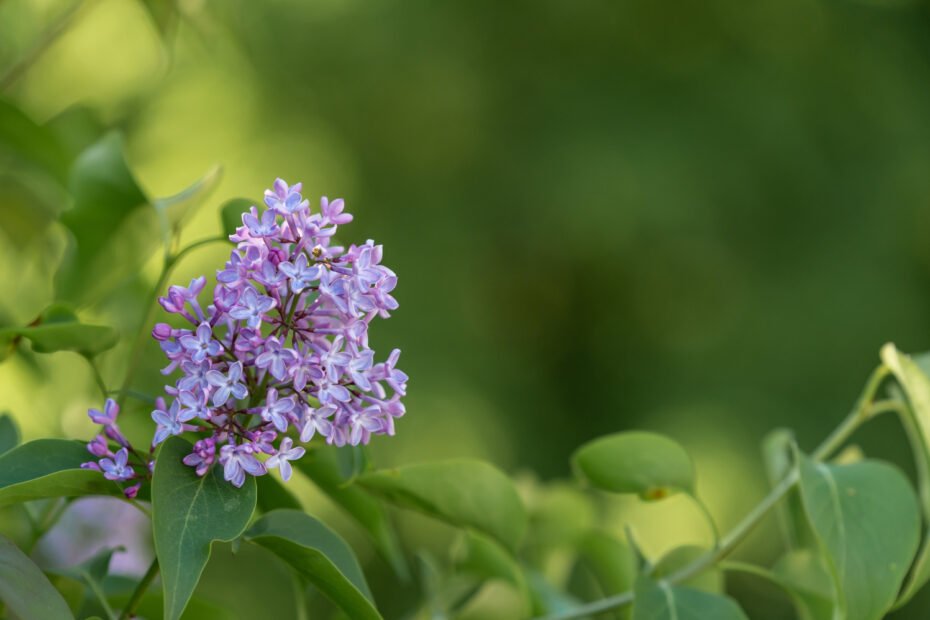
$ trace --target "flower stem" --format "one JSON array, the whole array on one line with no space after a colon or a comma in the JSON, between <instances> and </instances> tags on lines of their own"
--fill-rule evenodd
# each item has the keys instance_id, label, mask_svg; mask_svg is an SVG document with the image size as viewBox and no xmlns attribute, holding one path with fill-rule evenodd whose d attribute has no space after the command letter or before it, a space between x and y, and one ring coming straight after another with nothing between
<instances>
[{"instance_id":1,"label":"flower stem","mask_svg":"<svg viewBox=\"0 0 930 620\"><path fill-rule=\"evenodd\" d=\"M747 514L733 529L720 539L718 545L688 565L669 575L663 581L669 584L681 583L716 564L726 557L794 486L799 481L798 469L794 469L777 484L762 501ZM881 401L873 406L872 402L878 389L889 373L888 367L880 365L871 375L852 411L814 451L811 457L816 461L823 461L841 447L863 423L882 412L896 409L900 405L893 401ZM634 599L633 590L622 593L583 605L564 613L547 616L542 620L570 620L594 615L630 604Z\"/></svg>"},{"instance_id":2,"label":"flower stem","mask_svg":"<svg viewBox=\"0 0 930 620\"><path fill-rule=\"evenodd\" d=\"M127 620L133 616L135 609L139 604L149 586L159 571L157 556L152 562L147 571L138 584L126 606L122 611L118 620Z\"/></svg>"}]
</instances>

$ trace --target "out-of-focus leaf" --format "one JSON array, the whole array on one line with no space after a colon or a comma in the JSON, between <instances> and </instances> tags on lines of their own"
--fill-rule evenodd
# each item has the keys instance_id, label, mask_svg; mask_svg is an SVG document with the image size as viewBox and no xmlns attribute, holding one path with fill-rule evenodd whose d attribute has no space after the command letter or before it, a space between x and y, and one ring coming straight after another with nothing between
<instances>
[{"instance_id":1,"label":"out-of-focus leaf","mask_svg":"<svg viewBox=\"0 0 930 620\"><path fill-rule=\"evenodd\" d=\"M265 475L257 478L257 504L260 511L266 513L276 509L292 509L302 511L302 506L295 496L276 478L271 475Z\"/></svg>"},{"instance_id":2,"label":"out-of-focus leaf","mask_svg":"<svg viewBox=\"0 0 930 620\"><path fill-rule=\"evenodd\" d=\"M834 616L834 590L831 576L822 559L817 553L808 549L791 550L780 558L773 568L772 573L779 583L787 590L793 601L801 620L831 620Z\"/></svg>"},{"instance_id":3,"label":"out-of-focus leaf","mask_svg":"<svg viewBox=\"0 0 930 620\"><path fill-rule=\"evenodd\" d=\"M147 10L154 25L163 39L170 37L176 25L179 18L179 14L176 0L142 0L143 5Z\"/></svg>"},{"instance_id":4,"label":"out-of-focus leaf","mask_svg":"<svg viewBox=\"0 0 930 620\"><path fill-rule=\"evenodd\" d=\"M66 602L38 567L10 541L0 535L0 599L6 604L7 610L21 620L56 620L74 617Z\"/></svg>"},{"instance_id":5,"label":"out-of-focus leaf","mask_svg":"<svg viewBox=\"0 0 930 620\"><path fill-rule=\"evenodd\" d=\"M235 234L237 228L242 226L242 214L248 211L251 206L256 204L255 202L245 198L235 198L224 203L220 210L220 216L223 233L228 236Z\"/></svg>"},{"instance_id":6,"label":"out-of-focus leaf","mask_svg":"<svg viewBox=\"0 0 930 620\"><path fill-rule=\"evenodd\" d=\"M222 167L217 165L210 169L204 176L182 191L172 196L156 199L153 204L158 214L163 236L163 242L167 247L171 242L172 236L176 234L184 224L203 203L216 187L221 179Z\"/></svg>"},{"instance_id":7,"label":"out-of-focus leaf","mask_svg":"<svg viewBox=\"0 0 930 620\"><path fill-rule=\"evenodd\" d=\"M50 572L75 579L83 583L90 591L107 616L114 617L113 610L108 602L103 582L108 573L111 559L114 553L125 550L122 547L104 549L87 560L78 565Z\"/></svg>"},{"instance_id":8,"label":"out-of-focus leaf","mask_svg":"<svg viewBox=\"0 0 930 620\"><path fill-rule=\"evenodd\" d=\"M920 550L895 606L900 607L910 600L930 579L930 374L930 353L912 358L898 351L890 342L881 349L881 357L884 364L891 370L904 393L908 406L902 414L902 424L908 436L913 454L919 483L919 495L922 507L925 535Z\"/></svg>"},{"instance_id":9,"label":"out-of-focus leaf","mask_svg":"<svg viewBox=\"0 0 930 620\"><path fill-rule=\"evenodd\" d=\"M746 616L735 602L727 597L681 586L673 586L663 581L656 582L644 576L640 576L637 580L634 592L633 620L706 620L712 618L716 620L747 620Z\"/></svg>"},{"instance_id":10,"label":"out-of-focus leaf","mask_svg":"<svg viewBox=\"0 0 930 620\"><path fill-rule=\"evenodd\" d=\"M339 536L313 517L295 510L277 510L264 515L246 532L245 538L268 549L280 557L301 575L312 583L351 617L361 619L380 619L363 574L352 550Z\"/></svg>"},{"instance_id":11,"label":"out-of-focus leaf","mask_svg":"<svg viewBox=\"0 0 930 620\"><path fill-rule=\"evenodd\" d=\"M543 553L550 550L574 546L593 526L595 521L595 510L590 497L576 487L565 484L556 483L548 485L538 493L529 512L529 527L526 545L529 549Z\"/></svg>"},{"instance_id":12,"label":"out-of-focus leaf","mask_svg":"<svg viewBox=\"0 0 930 620\"><path fill-rule=\"evenodd\" d=\"M59 351L73 351L89 357L96 355L116 345L119 337L118 333L110 327L80 323L75 315L66 306L55 304L44 311L38 324L22 327L8 327L0 328L0 342L10 342L17 337L27 338L31 343L34 351L42 353L51 353Z\"/></svg>"},{"instance_id":13,"label":"out-of-focus leaf","mask_svg":"<svg viewBox=\"0 0 930 620\"><path fill-rule=\"evenodd\" d=\"M510 553L497 542L485 536L471 532L465 532L461 547L457 551L455 562L456 567L461 571L470 573L486 579L499 579L507 582L526 595L529 603L529 594L523 572Z\"/></svg>"},{"instance_id":14,"label":"out-of-focus leaf","mask_svg":"<svg viewBox=\"0 0 930 620\"><path fill-rule=\"evenodd\" d=\"M10 102L0 99L0 163L7 159L27 162L42 169L63 184L66 178L69 160L67 151L54 134L36 123Z\"/></svg>"},{"instance_id":15,"label":"out-of-focus leaf","mask_svg":"<svg viewBox=\"0 0 930 620\"><path fill-rule=\"evenodd\" d=\"M589 570L606 595L616 594L633 589L638 570L636 554L629 546L606 533L598 530L592 530L584 535L581 539L578 546L580 560Z\"/></svg>"},{"instance_id":16,"label":"out-of-focus leaf","mask_svg":"<svg viewBox=\"0 0 930 620\"><path fill-rule=\"evenodd\" d=\"M356 484L345 484L336 456L335 449L328 447L311 449L302 459L295 462L295 466L315 483L318 487L362 526L371 537L378 551L402 579L409 578L409 569L388 514L381 503Z\"/></svg>"},{"instance_id":17,"label":"out-of-focus leaf","mask_svg":"<svg viewBox=\"0 0 930 620\"><path fill-rule=\"evenodd\" d=\"M247 476L243 487L237 488L222 478L222 468L214 467L206 476L198 477L193 469L183 464L182 459L192 451L192 445L178 437L169 437L161 449L156 462L152 486L153 533L163 583L166 620L175 620L180 617L198 582L210 555L212 543L216 541L231 541L244 531L256 505L256 485L253 477Z\"/></svg>"},{"instance_id":18,"label":"out-of-focus leaf","mask_svg":"<svg viewBox=\"0 0 930 620\"><path fill-rule=\"evenodd\" d=\"M917 550L920 532L920 516L918 503L909 482L901 472L889 464L868 460L850 465L828 465L814 462L805 456L798 454L801 494L807 516L825 554L838 596L838 613L849 620L869 620L882 618L895 602L899 589Z\"/></svg>"},{"instance_id":19,"label":"out-of-focus leaf","mask_svg":"<svg viewBox=\"0 0 930 620\"><path fill-rule=\"evenodd\" d=\"M578 476L596 488L617 493L635 493L645 500L658 500L678 491L694 493L694 470L692 462L685 450L676 442L659 434L635 431L614 434L591 441L578 449L573 456L573 468Z\"/></svg>"},{"instance_id":20,"label":"out-of-focus leaf","mask_svg":"<svg viewBox=\"0 0 930 620\"><path fill-rule=\"evenodd\" d=\"M566 613L583 604L583 602L551 585L539 572L529 571L526 575L526 579L532 600L534 615L557 615Z\"/></svg>"},{"instance_id":21,"label":"out-of-focus leaf","mask_svg":"<svg viewBox=\"0 0 930 620\"><path fill-rule=\"evenodd\" d=\"M110 133L78 155L69 175L69 188L74 200L73 207L62 214L61 221L74 237L55 279L57 299L78 304L95 298L126 277L138 271L158 242L158 236L151 233L158 227L156 212L131 173L123 156L122 141L118 134Z\"/></svg>"},{"instance_id":22,"label":"out-of-focus leaf","mask_svg":"<svg viewBox=\"0 0 930 620\"><path fill-rule=\"evenodd\" d=\"M9 413L3 413L0 417L0 456L19 444L21 438L18 426Z\"/></svg>"},{"instance_id":23,"label":"out-of-focus leaf","mask_svg":"<svg viewBox=\"0 0 930 620\"><path fill-rule=\"evenodd\" d=\"M777 505L776 510L784 539L789 548L794 549L813 546L815 540L803 508L799 490L795 487L790 490L784 500ZM793 451L795 440L793 432L787 429L775 429L767 434L762 443L763 457L770 486L774 487L788 476L794 468Z\"/></svg>"},{"instance_id":24,"label":"out-of-focus leaf","mask_svg":"<svg viewBox=\"0 0 930 620\"><path fill-rule=\"evenodd\" d=\"M479 531L492 537L512 551L516 548L526 529L527 517L524 507L511 480L499 470L484 461L461 459L409 465L394 469L376 471L360 475L358 482L401 507L414 509L453 525Z\"/></svg>"},{"instance_id":25,"label":"out-of-focus leaf","mask_svg":"<svg viewBox=\"0 0 930 620\"><path fill-rule=\"evenodd\" d=\"M707 553L706 549L692 545L685 545L673 549L664 555L655 565L650 573L650 577L657 580L667 577L688 565ZM680 585L712 593L720 593L724 592L723 575L717 567L712 567L680 583Z\"/></svg>"},{"instance_id":26,"label":"out-of-focus leaf","mask_svg":"<svg viewBox=\"0 0 930 620\"><path fill-rule=\"evenodd\" d=\"M84 445L75 441L59 439L39 439L16 447L0 456L0 506L44 498L92 495L112 495L120 493L118 485L105 479L98 471L80 469L80 464L92 460Z\"/></svg>"},{"instance_id":27,"label":"out-of-focus leaf","mask_svg":"<svg viewBox=\"0 0 930 620\"><path fill-rule=\"evenodd\" d=\"M47 122L43 127L49 132L55 136L67 153L69 163L106 133L106 127L93 109L84 105L75 105L69 107Z\"/></svg>"}]
</instances>

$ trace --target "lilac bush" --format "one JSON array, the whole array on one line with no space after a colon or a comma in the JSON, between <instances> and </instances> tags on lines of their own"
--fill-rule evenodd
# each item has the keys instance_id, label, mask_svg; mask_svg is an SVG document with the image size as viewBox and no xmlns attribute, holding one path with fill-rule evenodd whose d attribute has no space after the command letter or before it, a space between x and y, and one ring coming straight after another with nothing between
<instances>
[{"instance_id":1,"label":"lilac bush","mask_svg":"<svg viewBox=\"0 0 930 620\"><path fill-rule=\"evenodd\" d=\"M403 416L407 377L396 365L401 351L395 349L379 363L368 341L369 324L377 317L387 318L398 305L392 294L398 276L382 263L383 248L371 240L346 248L332 242L339 226L353 221L342 200L321 199L319 211L313 212L301 193L301 184L289 185L279 178L265 194L265 209L253 206L242 217L242 224L229 239L237 244L223 269L218 270L211 302L205 305L200 300L207 279L197 277L187 287L173 286L158 300L162 308L188 324L182 328L159 322L151 332L169 361L162 374L181 374L157 401L151 416L156 425L152 445L143 453L133 448L115 425L119 407L109 399L102 412L90 410L90 416L104 431L88 444L89 451L100 460L84 464L112 480L125 482L150 478L155 448L169 436L192 432L200 436L184 462L203 477L216 461L224 470L224 478L239 488L247 475L260 476L276 466L286 481L291 475L290 461L301 458L306 451L294 442L308 443L317 435L337 446L367 444L373 435L394 435L396 418ZM124 491L131 498L138 490L138 482Z\"/></svg>"}]
</instances>

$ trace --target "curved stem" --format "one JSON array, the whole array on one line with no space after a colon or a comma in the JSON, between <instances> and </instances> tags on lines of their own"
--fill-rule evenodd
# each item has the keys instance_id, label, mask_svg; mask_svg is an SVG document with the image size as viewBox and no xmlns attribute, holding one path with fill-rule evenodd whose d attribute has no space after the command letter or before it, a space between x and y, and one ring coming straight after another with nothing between
<instances>
[{"instance_id":1,"label":"curved stem","mask_svg":"<svg viewBox=\"0 0 930 620\"><path fill-rule=\"evenodd\" d=\"M157 297L165 287L173 269L179 261L192 251L203 246L220 241L228 241L227 237L211 237L190 244L172 256L166 257L159 278L146 299L147 307L133 343L125 376L116 402L122 407L129 392L141 358L141 352L148 333L147 327L153 321Z\"/></svg>"},{"instance_id":2,"label":"curved stem","mask_svg":"<svg viewBox=\"0 0 930 620\"><path fill-rule=\"evenodd\" d=\"M122 611L118 620L127 620L133 616L135 609L139 604L149 586L159 571L157 556L153 561L145 574L137 586L126 606Z\"/></svg>"},{"instance_id":3,"label":"curved stem","mask_svg":"<svg viewBox=\"0 0 930 620\"><path fill-rule=\"evenodd\" d=\"M725 536L721 538L717 546L688 565L666 577L663 581L669 584L678 584L702 572L725 558L798 482L799 476L798 469L794 469L780 481L758 505L754 508ZM895 401L881 401L873 406L872 402L879 387L889 373L888 367L880 365L871 375L853 409L828 437L811 453L814 460L821 461L827 458L847 441L861 424L884 411L893 409L889 404ZM633 591L628 591L580 606L564 613L547 616L542 620L569 620L593 615L630 604L634 598Z\"/></svg>"}]
</instances>

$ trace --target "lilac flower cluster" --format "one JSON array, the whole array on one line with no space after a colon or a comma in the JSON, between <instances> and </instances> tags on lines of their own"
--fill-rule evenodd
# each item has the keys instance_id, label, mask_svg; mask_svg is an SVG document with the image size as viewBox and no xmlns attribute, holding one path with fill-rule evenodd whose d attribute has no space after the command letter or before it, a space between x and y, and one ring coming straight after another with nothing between
<instances>
[{"instance_id":1,"label":"lilac flower cluster","mask_svg":"<svg viewBox=\"0 0 930 620\"><path fill-rule=\"evenodd\" d=\"M317 434L336 446L366 444L373 434L394 434L394 419L403 415L407 376L397 368L399 349L377 364L368 342L368 325L376 316L387 317L398 305L391 293L397 282L396 274L381 264L382 247L371 241L346 248L331 243L338 226L353 221L342 200L321 199L319 212L312 213L299 184L290 186L279 178L265 194L265 211L252 207L230 240L237 244L224 268L218 271L212 302L204 307L198 299L207 282L200 276L187 287L173 286L158 303L190 324L190 328L176 328L160 322L152 332L170 362L162 372L182 371L174 386L165 386L171 405L160 398L152 417L156 424L153 447L170 436L192 431L202 435L184 462L203 476L216 461L223 467L225 479L240 487L247 475L260 476L276 466L285 480L291 476L291 461L301 458L306 450L294 442L307 443Z\"/></svg>"},{"instance_id":2,"label":"lilac flower cluster","mask_svg":"<svg viewBox=\"0 0 930 620\"><path fill-rule=\"evenodd\" d=\"M113 399L107 399L103 410L89 409L88 414L92 421L102 426L103 433L97 435L87 446L89 452L100 460L82 463L81 468L100 471L106 479L121 483L137 480L139 481L123 489L124 494L131 499L136 497L140 489L142 480L149 478L153 470L154 462L149 456L144 456L135 450L117 426L117 418L120 410L118 405ZM119 446L114 453L111 449L111 443Z\"/></svg>"}]
</instances>

